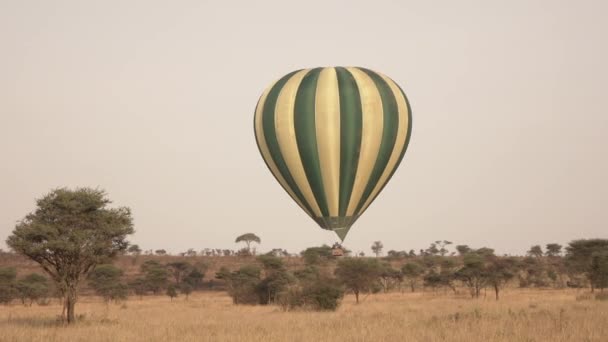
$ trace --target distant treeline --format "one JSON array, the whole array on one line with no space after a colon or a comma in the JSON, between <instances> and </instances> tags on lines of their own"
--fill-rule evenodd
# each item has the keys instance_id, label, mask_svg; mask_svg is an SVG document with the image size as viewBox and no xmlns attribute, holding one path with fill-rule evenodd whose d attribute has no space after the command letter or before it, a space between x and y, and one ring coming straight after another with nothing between
<instances>
[{"instance_id":1,"label":"distant treeline","mask_svg":"<svg viewBox=\"0 0 608 342\"><path fill-rule=\"evenodd\" d=\"M565 248L555 243L547 244L544 252L540 246L533 246L526 257L496 256L492 248L474 248L464 245L456 245L456 252L449 252L450 241L436 241L420 252L391 250L383 258L383 244L376 240L371 247L376 258L369 258L362 252L354 253L339 245L306 248L292 263L294 257L282 249L274 249L266 254L257 256L252 244L260 244L262 239L253 233L245 233L235 238L235 243L244 243L245 247L236 252L223 249L204 249L201 253L209 260L203 260L193 248L172 259L164 249L143 252L139 246L128 242L127 237L135 232L131 210L127 207L109 207L111 201L102 189L84 188L58 188L37 199L35 209L18 222L6 241L11 251L32 261L41 272L28 274L8 264L0 268L0 303L9 304L19 297L24 305L47 304L49 296L56 296L63 304L62 316L68 324L75 322L75 306L85 284L107 302L125 300L129 294L140 296L165 293L172 300L180 294L187 298L190 294L218 281L237 304L277 304L286 310L296 309L335 310L346 292L353 292L358 303L360 293L401 290L406 286L415 292L417 288L437 290L441 288L450 289L456 293L464 286L473 298L479 298L482 289L492 288L498 301L501 289L517 280L520 287L588 287L602 291L608 285L608 240L598 239L572 241ZM19 260L15 254L1 252L0 261ZM225 258L235 261L218 268L213 263ZM132 262L125 265L116 262L121 256L131 258Z\"/></svg>"},{"instance_id":2,"label":"distant treeline","mask_svg":"<svg viewBox=\"0 0 608 342\"><path fill-rule=\"evenodd\" d=\"M122 258L131 260L126 264L136 269L136 273L126 277L120 265L105 263L96 266L87 276L87 286L107 302L124 300L130 295L139 296L166 294L172 298L180 295L186 298L194 291L208 290L210 286L227 291L236 304L277 304L286 309L301 307L329 310L335 309L346 292L354 293L358 299L360 293L370 293L396 291L437 291L443 289L452 292L467 291L472 298L478 298L485 288L492 290L497 300L504 287L537 288L588 288L593 292L608 287L608 240L602 239L574 240L564 247L555 243L532 246L526 256L497 256L491 248L472 248L466 245L457 245L454 252L449 251L450 241L437 241L417 253L413 251L388 251L384 257L382 242L377 241L371 246L375 257L355 256L347 250L343 250L344 256L336 256L335 249L329 246L311 247L294 256L279 248L258 256L248 247L234 253L204 250L203 258L190 250L178 256L168 256L161 249L154 254L162 256L140 258L143 254L137 245L131 245ZM18 299L23 305L47 304L52 296L61 297L61 293L55 290L51 281L41 273L31 273L18 277L15 267L0 267L0 303L8 303ZM233 261L218 268L213 265L216 259L206 256L229 256ZM0 259L5 261L17 258L14 254L3 252Z\"/></svg>"}]
</instances>

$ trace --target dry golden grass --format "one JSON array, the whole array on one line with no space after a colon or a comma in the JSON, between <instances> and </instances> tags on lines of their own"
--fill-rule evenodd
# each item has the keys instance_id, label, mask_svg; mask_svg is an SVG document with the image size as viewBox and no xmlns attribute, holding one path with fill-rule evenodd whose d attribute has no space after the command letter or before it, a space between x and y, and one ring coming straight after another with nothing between
<instances>
[{"instance_id":1,"label":"dry golden grass","mask_svg":"<svg viewBox=\"0 0 608 342\"><path fill-rule=\"evenodd\" d=\"M84 298L77 306L77 313L85 316L73 326L62 326L54 321L60 310L59 305L25 307L18 305L0 308L0 341L608 341L608 301L588 300L576 300L578 292L547 290L506 290L503 298L496 303L489 294L487 299L473 300L448 294L416 293L370 295L361 304L355 305L353 296L347 296L337 312L283 312L272 306L234 306L224 293L202 293L191 296L188 301L178 297L172 302L166 297L131 299L123 305L112 304L108 307L95 298Z\"/></svg>"}]
</instances>

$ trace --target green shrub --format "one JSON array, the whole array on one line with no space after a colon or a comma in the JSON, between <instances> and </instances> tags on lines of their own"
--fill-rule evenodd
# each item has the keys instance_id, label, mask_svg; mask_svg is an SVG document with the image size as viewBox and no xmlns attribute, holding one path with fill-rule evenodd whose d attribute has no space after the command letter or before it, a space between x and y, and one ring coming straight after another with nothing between
<instances>
[{"instance_id":1,"label":"green shrub","mask_svg":"<svg viewBox=\"0 0 608 342\"><path fill-rule=\"evenodd\" d=\"M16 273L16 269L12 267L0 267L0 304L7 304L11 302L18 294L18 293L15 287Z\"/></svg>"},{"instance_id":2,"label":"green shrub","mask_svg":"<svg viewBox=\"0 0 608 342\"><path fill-rule=\"evenodd\" d=\"M228 286L228 294L232 297L234 304L257 304L259 300L258 290L257 287L260 281L260 276L261 270L256 266L250 265L246 265L235 271L228 274L223 274Z\"/></svg>"},{"instance_id":3,"label":"green shrub","mask_svg":"<svg viewBox=\"0 0 608 342\"><path fill-rule=\"evenodd\" d=\"M18 294L17 290L15 289L13 285L5 284L0 284L0 304L9 304Z\"/></svg>"},{"instance_id":4,"label":"green shrub","mask_svg":"<svg viewBox=\"0 0 608 342\"><path fill-rule=\"evenodd\" d=\"M291 286L279 295L276 302L285 311L299 309L321 311L335 311L339 306L344 295L344 291L342 287L336 284L335 280L331 279L324 279L312 282L308 282L303 285L301 284Z\"/></svg>"},{"instance_id":5,"label":"green shrub","mask_svg":"<svg viewBox=\"0 0 608 342\"><path fill-rule=\"evenodd\" d=\"M18 292L22 302L24 306L29 299L29 305L31 306L33 302L38 301L36 302L42 301L48 296L50 292L50 288L47 279L43 276L39 274L33 273L23 278L18 281L15 286Z\"/></svg>"},{"instance_id":6,"label":"green shrub","mask_svg":"<svg viewBox=\"0 0 608 342\"><path fill-rule=\"evenodd\" d=\"M335 311L338 307L344 295L344 290L340 287L334 284L328 283L318 283L304 289L304 296L312 309L322 311Z\"/></svg>"},{"instance_id":7,"label":"green shrub","mask_svg":"<svg viewBox=\"0 0 608 342\"><path fill-rule=\"evenodd\" d=\"M265 305L275 302L277 297L281 292L285 291L288 286L289 285L294 282L294 278L287 271L283 270L279 270L273 272L266 277L257 284L256 289L259 299L259 304Z\"/></svg>"},{"instance_id":8,"label":"green shrub","mask_svg":"<svg viewBox=\"0 0 608 342\"><path fill-rule=\"evenodd\" d=\"M175 285L172 284L168 286L166 291L166 295L170 297L172 302L173 298L174 298L178 296L177 290Z\"/></svg>"},{"instance_id":9,"label":"green shrub","mask_svg":"<svg viewBox=\"0 0 608 342\"><path fill-rule=\"evenodd\" d=\"M126 299L128 294L128 286L121 281L123 271L112 264L103 264L98 266L89 274L88 279L89 285L95 290L96 294L102 297L106 303L119 300Z\"/></svg>"}]
</instances>

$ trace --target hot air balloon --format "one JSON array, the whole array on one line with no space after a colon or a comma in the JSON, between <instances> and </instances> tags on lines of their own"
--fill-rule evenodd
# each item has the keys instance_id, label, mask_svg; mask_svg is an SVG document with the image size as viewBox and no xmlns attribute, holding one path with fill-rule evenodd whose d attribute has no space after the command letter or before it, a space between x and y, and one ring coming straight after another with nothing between
<instances>
[{"instance_id":1,"label":"hot air balloon","mask_svg":"<svg viewBox=\"0 0 608 342\"><path fill-rule=\"evenodd\" d=\"M343 242L354 222L362 215L379 194L395 172L405 154L411 135L411 110L405 94L393 80L380 73L360 67L324 67L294 71L284 76L267 88L260 97L255 112L254 127L258 148L268 168L280 184L291 197L321 228L334 231Z\"/></svg>"}]
</instances>

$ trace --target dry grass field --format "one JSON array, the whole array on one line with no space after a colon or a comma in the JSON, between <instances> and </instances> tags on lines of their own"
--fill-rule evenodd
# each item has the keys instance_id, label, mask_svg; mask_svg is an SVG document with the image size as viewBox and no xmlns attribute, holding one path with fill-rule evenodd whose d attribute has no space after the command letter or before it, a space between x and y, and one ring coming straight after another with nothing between
<instances>
[{"instance_id":1,"label":"dry grass field","mask_svg":"<svg viewBox=\"0 0 608 342\"><path fill-rule=\"evenodd\" d=\"M122 304L112 304L108 307L95 297L83 298L77 306L77 314L82 315L76 324L68 327L57 323L56 318L60 310L60 305L24 307L16 304L0 307L0 341L249 341L608 341L608 302L581 298L585 292L568 290L526 290L512 289L505 292L499 303L493 300L489 292L486 299L472 300L464 296L427 293L398 293L370 295L359 305L354 304L354 296L347 296L337 312L283 312L275 306L235 306L225 293L201 293L191 296L189 300L179 297L172 302L166 297L145 297L142 301L134 298Z\"/></svg>"}]
</instances>

